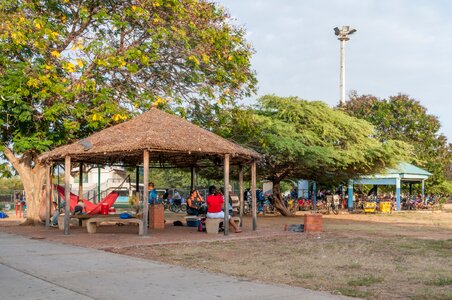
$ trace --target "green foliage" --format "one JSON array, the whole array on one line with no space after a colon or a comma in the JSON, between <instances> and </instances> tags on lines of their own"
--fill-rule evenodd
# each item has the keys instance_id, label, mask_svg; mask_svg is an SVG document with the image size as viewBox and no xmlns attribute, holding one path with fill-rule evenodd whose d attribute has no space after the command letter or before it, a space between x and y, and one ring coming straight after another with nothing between
<instances>
[{"instance_id":1,"label":"green foliage","mask_svg":"<svg viewBox=\"0 0 452 300\"><path fill-rule=\"evenodd\" d=\"M237 110L230 114L231 118L228 126L221 129L220 133L246 145L264 154L264 162L261 166L265 177L271 180L279 181L285 178L301 178L314 179L321 183L333 183L342 182L347 179L376 172L386 167L395 165L406 154L410 153L410 147L404 143L392 140L380 142L373 137L375 133L373 126L367 122L350 116L338 110L332 109L322 102L318 101L313 102L302 100L296 97L280 97L272 95L268 95L260 98L257 106L253 109L242 111Z\"/></svg>"},{"instance_id":2,"label":"green foliage","mask_svg":"<svg viewBox=\"0 0 452 300\"><path fill-rule=\"evenodd\" d=\"M437 117L427 113L427 109L417 101L403 94L392 96L387 99L382 99L369 95L357 95L356 92L350 95L350 99L342 109L351 115L368 121L374 125L376 129L376 136L380 141L384 141L394 139L406 142L412 145L414 148L413 156L408 158L408 162L414 163L430 171L434 175L426 182L429 187L441 184L445 179L446 167L452 163L452 148L444 135L439 133L441 125Z\"/></svg>"},{"instance_id":3,"label":"green foliage","mask_svg":"<svg viewBox=\"0 0 452 300\"><path fill-rule=\"evenodd\" d=\"M452 277L450 276L448 277L441 277L427 282L425 283L429 285L440 286L452 286Z\"/></svg>"},{"instance_id":4,"label":"green foliage","mask_svg":"<svg viewBox=\"0 0 452 300\"><path fill-rule=\"evenodd\" d=\"M196 119L198 110L217 111L222 107L235 104L235 100L254 93L256 80L250 65L252 50L244 38L245 30L233 24L225 10L212 2L192 0L180 1L176 0L112 1L90 0L73 1L65 0L31 1L0 1L0 116L1 122L0 139L3 144L13 148L15 153L33 152L37 154L131 117L135 114L154 106L177 112Z\"/></svg>"},{"instance_id":5,"label":"green foliage","mask_svg":"<svg viewBox=\"0 0 452 300\"><path fill-rule=\"evenodd\" d=\"M438 195L452 195L452 181L447 181L447 180L431 187L430 188L428 192L431 193Z\"/></svg>"},{"instance_id":6,"label":"green foliage","mask_svg":"<svg viewBox=\"0 0 452 300\"><path fill-rule=\"evenodd\" d=\"M362 277L348 281L348 285L356 287L357 286L371 286L369 285L380 283L384 281L383 278L379 277L376 277L372 275L367 276L363 277Z\"/></svg>"},{"instance_id":7,"label":"green foliage","mask_svg":"<svg viewBox=\"0 0 452 300\"><path fill-rule=\"evenodd\" d=\"M7 191L14 190L23 190L23 186L19 178L15 177L11 177L13 178L0 178L0 190L9 190Z\"/></svg>"}]
</instances>

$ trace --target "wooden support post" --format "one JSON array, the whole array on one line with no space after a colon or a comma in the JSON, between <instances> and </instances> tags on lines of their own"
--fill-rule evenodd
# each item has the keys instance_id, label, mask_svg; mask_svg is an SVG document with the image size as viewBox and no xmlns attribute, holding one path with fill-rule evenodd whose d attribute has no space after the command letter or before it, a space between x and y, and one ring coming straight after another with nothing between
<instances>
[{"instance_id":1,"label":"wooden support post","mask_svg":"<svg viewBox=\"0 0 452 300\"><path fill-rule=\"evenodd\" d=\"M240 215L239 213L240 221L240 227L243 227L243 219L244 203L244 199L243 180L243 167L241 164L239 167L239 190L240 208Z\"/></svg>"},{"instance_id":2,"label":"wooden support post","mask_svg":"<svg viewBox=\"0 0 452 300\"><path fill-rule=\"evenodd\" d=\"M257 228L257 213L256 184L256 163L254 160L251 165L251 183L252 203L252 217L253 221L252 224L253 230L254 232Z\"/></svg>"},{"instance_id":3,"label":"wooden support post","mask_svg":"<svg viewBox=\"0 0 452 300\"><path fill-rule=\"evenodd\" d=\"M97 192L97 198L98 204L101 200L101 187L100 189L101 181L101 176L100 165L98 163L98 175Z\"/></svg>"},{"instance_id":4,"label":"wooden support post","mask_svg":"<svg viewBox=\"0 0 452 300\"><path fill-rule=\"evenodd\" d=\"M79 169L79 184L78 193L79 199L83 199L83 164L84 163L80 162Z\"/></svg>"},{"instance_id":5,"label":"wooden support post","mask_svg":"<svg viewBox=\"0 0 452 300\"><path fill-rule=\"evenodd\" d=\"M196 176L196 172L195 167L192 166L191 169L191 185L190 192L195 189Z\"/></svg>"},{"instance_id":6,"label":"wooden support post","mask_svg":"<svg viewBox=\"0 0 452 300\"><path fill-rule=\"evenodd\" d=\"M64 226L64 235L68 235L69 234L70 210L70 178L71 164L71 160L70 156L66 156L65 159L65 205Z\"/></svg>"},{"instance_id":7,"label":"wooden support post","mask_svg":"<svg viewBox=\"0 0 452 300\"><path fill-rule=\"evenodd\" d=\"M223 207L224 213L224 235L228 235L229 233L229 180L230 160L230 156L229 154L225 154L224 159L224 209Z\"/></svg>"},{"instance_id":8,"label":"wooden support post","mask_svg":"<svg viewBox=\"0 0 452 300\"><path fill-rule=\"evenodd\" d=\"M60 174L61 166L59 165L57 165L58 175L57 180L57 184L60 185ZM61 197L59 193L57 193L58 197L58 208L60 208L61 202Z\"/></svg>"},{"instance_id":9,"label":"wooden support post","mask_svg":"<svg viewBox=\"0 0 452 300\"><path fill-rule=\"evenodd\" d=\"M139 199L139 187L140 177L139 168L140 168L137 164L136 169L136 181L135 185L136 189L136 195Z\"/></svg>"},{"instance_id":10,"label":"wooden support post","mask_svg":"<svg viewBox=\"0 0 452 300\"><path fill-rule=\"evenodd\" d=\"M144 150L143 157L143 169L144 173L143 178L143 227L143 235L147 235L148 231L148 226L149 204L148 202L149 194L148 188L149 184L149 152L148 150Z\"/></svg>"},{"instance_id":11,"label":"wooden support post","mask_svg":"<svg viewBox=\"0 0 452 300\"><path fill-rule=\"evenodd\" d=\"M50 164L49 166L46 166L46 179L45 177L46 183L45 187L46 195L46 199L45 224L45 228L48 229L50 224L50 200L51 186L50 188L51 181L51 177L50 179L51 174L50 172L51 168Z\"/></svg>"}]
</instances>

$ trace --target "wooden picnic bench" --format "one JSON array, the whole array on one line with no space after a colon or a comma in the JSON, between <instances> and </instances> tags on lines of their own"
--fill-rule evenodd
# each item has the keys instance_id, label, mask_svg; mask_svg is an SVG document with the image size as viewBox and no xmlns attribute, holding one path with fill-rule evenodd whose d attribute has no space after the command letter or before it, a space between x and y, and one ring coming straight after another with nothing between
<instances>
[{"instance_id":1,"label":"wooden picnic bench","mask_svg":"<svg viewBox=\"0 0 452 300\"><path fill-rule=\"evenodd\" d=\"M70 218L70 220L75 219L77 219L79 221L79 225L80 227L84 227L88 226L86 224L88 220L95 217L99 218L118 217L119 217L119 214L110 215L92 215L86 214L72 215L71 213ZM58 225L60 230L64 230L64 214L60 214L58 218Z\"/></svg>"},{"instance_id":2,"label":"wooden picnic bench","mask_svg":"<svg viewBox=\"0 0 452 300\"><path fill-rule=\"evenodd\" d=\"M144 225L143 227L143 222L141 219L133 218L126 219L122 219L117 216L96 217L89 218L86 223L88 233L92 234L96 232L99 225L104 222L113 222L123 224L137 224L139 225L139 229L138 233L139 235L143 235L143 231Z\"/></svg>"}]
</instances>

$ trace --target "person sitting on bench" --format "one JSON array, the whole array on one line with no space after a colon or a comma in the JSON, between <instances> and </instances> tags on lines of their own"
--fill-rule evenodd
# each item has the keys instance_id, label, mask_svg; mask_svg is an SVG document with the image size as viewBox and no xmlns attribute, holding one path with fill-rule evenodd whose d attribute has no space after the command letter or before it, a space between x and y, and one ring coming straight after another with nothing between
<instances>
[{"instance_id":1,"label":"person sitting on bench","mask_svg":"<svg viewBox=\"0 0 452 300\"><path fill-rule=\"evenodd\" d=\"M204 201L203 199L197 190L192 190L189 197L187 199L187 214L190 215L196 216L200 214L205 214L205 210L202 205L203 205Z\"/></svg>"},{"instance_id":2,"label":"person sitting on bench","mask_svg":"<svg viewBox=\"0 0 452 300\"><path fill-rule=\"evenodd\" d=\"M224 213L222 209L224 202L223 196L221 194L217 194L216 187L214 186L210 186L209 189L209 195L206 200L208 209L206 217L208 218L223 219L224 217ZM238 233L242 232L228 214L229 222L229 223L234 229L236 233Z\"/></svg>"},{"instance_id":3,"label":"person sitting on bench","mask_svg":"<svg viewBox=\"0 0 452 300\"><path fill-rule=\"evenodd\" d=\"M84 206L83 200L79 199L77 204L74 208L74 215L79 215L83 214Z\"/></svg>"},{"instance_id":4,"label":"person sitting on bench","mask_svg":"<svg viewBox=\"0 0 452 300\"><path fill-rule=\"evenodd\" d=\"M50 225L52 227L57 227L58 225L58 219L60 212L56 201L53 201L52 205L53 207L53 211L51 220Z\"/></svg>"},{"instance_id":5,"label":"person sitting on bench","mask_svg":"<svg viewBox=\"0 0 452 300\"><path fill-rule=\"evenodd\" d=\"M182 202L182 199L180 194L176 189L174 192L173 199L173 203L178 206L180 206Z\"/></svg>"}]
</instances>

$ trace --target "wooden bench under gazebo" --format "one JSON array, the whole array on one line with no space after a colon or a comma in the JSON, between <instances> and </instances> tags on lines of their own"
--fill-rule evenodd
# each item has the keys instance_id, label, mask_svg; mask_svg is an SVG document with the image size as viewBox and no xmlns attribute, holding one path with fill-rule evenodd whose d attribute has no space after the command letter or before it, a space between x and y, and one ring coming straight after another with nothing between
<instances>
[{"instance_id":1,"label":"wooden bench under gazebo","mask_svg":"<svg viewBox=\"0 0 452 300\"><path fill-rule=\"evenodd\" d=\"M120 164L137 167L142 164L144 170L143 183L143 234L147 235L149 206L148 199L149 169L151 163L160 167L169 167L192 168L192 186L194 181L194 173L197 168L212 166L224 166L224 199L229 199L229 185L230 165L239 166L240 203L241 207L240 212L242 220L243 206L243 166L251 165L251 183L253 230L257 229L256 194L256 161L260 159L260 155L254 151L247 149L193 124L177 116L153 108L148 111L126 122L102 130L74 143L59 147L40 156L40 160L48 166L47 176L46 226L49 226L50 208L50 168L52 164L65 162L65 187L69 187L70 172L72 163L87 164ZM66 201L64 224L64 234L69 234L69 226L70 216L69 201ZM65 198L70 199L70 189L65 188ZM228 201L224 201L224 212L228 211ZM227 218L229 214L225 213L224 225L228 223ZM228 235L228 226L225 226L225 235Z\"/></svg>"}]
</instances>

